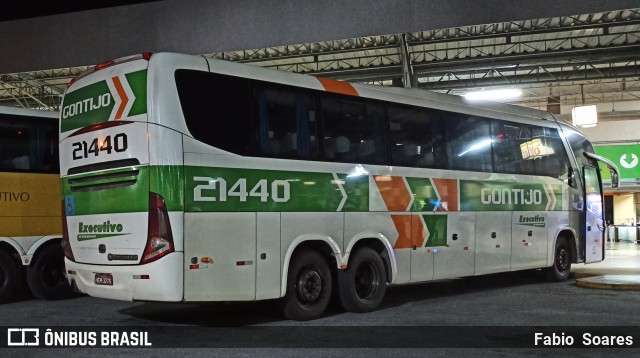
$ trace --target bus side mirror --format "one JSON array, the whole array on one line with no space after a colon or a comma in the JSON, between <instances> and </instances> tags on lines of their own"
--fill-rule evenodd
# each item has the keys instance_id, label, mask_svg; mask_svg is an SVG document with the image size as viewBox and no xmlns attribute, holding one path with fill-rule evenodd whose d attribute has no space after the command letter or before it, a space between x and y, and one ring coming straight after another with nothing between
<instances>
[{"instance_id":1,"label":"bus side mirror","mask_svg":"<svg viewBox=\"0 0 640 358\"><path fill-rule=\"evenodd\" d=\"M613 189L615 189L619 187L619 175L617 172L611 171L611 185Z\"/></svg>"},{"instance_id":2,"label":"bus side mirror","mask_svg":"<svg viewBox=\"0 0 640 358\"><path fill-rule=\"evenodd\" d=\"M611 186L615 189L619 187L619 171L616 165L612 161L608 159L590 152L582 152L588 158L590 158L600 162L610 169L611 177Z\"/></svg>"}]
</instances>

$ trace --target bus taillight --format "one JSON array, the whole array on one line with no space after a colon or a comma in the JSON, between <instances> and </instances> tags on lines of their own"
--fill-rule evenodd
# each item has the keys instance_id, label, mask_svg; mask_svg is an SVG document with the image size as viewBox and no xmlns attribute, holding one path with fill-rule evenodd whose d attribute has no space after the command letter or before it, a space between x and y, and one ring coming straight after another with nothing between
<instances>
[{"instance_id":1,"label":"bus taillight","mask_svg":"<svg viewBox=\"0 0 640 358\"><path fill-rule=\"evenodd\" d=\"M145 264L156 260L174 251L174 245L171 230L170 222L164 199L159 195L155 193L150 193L149 202L148 231L148 237L144 252L140 264Z\"/></svg>"},{"instance_id":2,"label":"bus taillight","mask_svg":"<svg viewBox=\"0 0 640 358\"><path fill-rule=\"evenodd\" d=\"M110 61L109 61L99 64L94 67L95 71L97 71L107 67L109 67L115 64L116 62L112 60Z\"/></svg>"},{"instance_id":3,"label":"bus taillight","mask_svg":"<svg viewBox=\"0 0 640 358\"><path fill-rule=\"evenodd\" d=\"M62 200L62 225L63 235L61 245L64 251L65 257L72 261L75 261L74 255L71 247L69 239L69 235L67 223L66 210L65 202Z\"/></svg>"}]
</instances>

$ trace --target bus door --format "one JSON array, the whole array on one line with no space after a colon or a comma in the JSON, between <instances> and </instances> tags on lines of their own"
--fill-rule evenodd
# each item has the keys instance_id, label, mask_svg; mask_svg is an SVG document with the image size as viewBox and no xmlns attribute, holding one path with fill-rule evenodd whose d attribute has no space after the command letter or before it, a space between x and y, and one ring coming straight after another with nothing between
<instances>
[{"instance_id":1,"label":"bus door","mask_svg":"<svg viewBox=\"0 0 640 358\"><path fill-rule=\"evenodd\" d=\"M604 260L604 229L602 191L598 169L592 166L584 166L585 202L586 204L583 210L585 210L585 220L586 228L584 237L586 242L583 243L585 254L585 263L598 262Z\"/></svg>"}]
</instances>

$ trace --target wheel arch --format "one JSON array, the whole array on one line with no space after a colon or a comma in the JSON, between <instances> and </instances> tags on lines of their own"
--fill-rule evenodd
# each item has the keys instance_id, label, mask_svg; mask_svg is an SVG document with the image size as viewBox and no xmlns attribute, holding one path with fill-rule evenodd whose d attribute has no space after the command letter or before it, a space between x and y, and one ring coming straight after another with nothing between
<instances>
[{"instance_id":1,"label":"wheel arch","mask_svg":"<svg viewBox=\"0 0 640 358\"><path fill-rule=\"evenodd\" d=\"M554 240L551 247L550 245L550 251L552 260L551 261L553 264L553 254L557 242L561 237L565 238L568 242L570 246L571 254L571 263L577 263L582 261L579 257L579 249L580 245L578 241L578 236L576 232L573 228L567 227L563 227L559 228L554 236Z\"/></svg>"},{"instance_id":2,"label":"wheel arch","mask_svg":"<svg viewBox=\"0 0 640 358\"><path fill-rule=\"evenodd\" d=\"M0 250L6 253L10 256L15 259L17 264L20 264L24 251L21 245L20 245L14 240L10 238L6 237L0 237Z\"/></svg>"},{"instance_id":3,"label":"wheel arch","mask_svg":"<svg viewBox=\"0 0 640 358\"><path fill-rule=\"evenodd\" d=\"M344 260L344 264L348 265L349 258L352 252L356 252L360 247L369 247L375 250L382 258L385 265L387 278L387 282L391 283L396 275L397 271L397 264L395 254L392 246L387 238L382 233L366 232L362 232L354 236L350 241L345 250Z\"/></svg>"},{"instance_id":4,"label":"wheel arch","mask_svg":"<svg viewBox=\"0 0 640 358\"><path fill-rule=\"evenodd\" d=\"M26 254L29 258L31 263L33 261L32 258L38 254L42 249L51 245L60 244L63 237L54 235L48 235L50 236L45 236L40 239L33 244L28 250ZM24 256L23 261L24 263Z\"/></svg>"},{"instance_id":5,"label":"wheel arch","mask_svg":"<svg viewBox=\"0 0 640 358\"><path fill-rule=\"evenodd\" d=\"M281 282L281 288L280 297L284 297L286 295L287 283L287 278L291 260L299 250L310 249L315 250L325 257L331 260L335 260L332 270L336 270L341 267L342 257L342 252L337 242L329 236L320 234L305 234L297 237L289 246L283 260ZM331 261L328 261L330 265L331 268Z\"/></svg>"}]
</instances>

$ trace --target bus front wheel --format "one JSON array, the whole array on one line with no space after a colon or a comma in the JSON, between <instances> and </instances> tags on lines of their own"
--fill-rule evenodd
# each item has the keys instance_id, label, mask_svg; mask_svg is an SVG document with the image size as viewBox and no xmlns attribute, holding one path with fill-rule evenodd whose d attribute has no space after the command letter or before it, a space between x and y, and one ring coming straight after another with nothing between
<instances>
[{"instance_id":1,"label":"bus front wheel","mask_svg":"<svg viewBox=\"0 0 640 358\"><path fill-rule=\"evenodd\" d=\"M7 298L14 293L19 285L20 271L18 266L14 259L10 255L3 251L0 251L0 301Z\"/></svg>"},{"instance_id":2,"label":"bus front wheel","mask_svg":"<svg viewBox=\"0 0 640 358\"><path fill-rule=\"evenodd\" d=\"M287 287L286 294L283 300L283 313L288 319L297 320L307 320L319 317L325 310L331 298L332 280L331 272L327 262L321 254L316 251L310 250L305 250L295 255L289 268L287 279Z\"/></svg>"},{"instance_id":3,"label":"bus front wheel","mask_svg":"<svg viewBox=\"0 0 640 358\"><path fill-rule=\"evenodd\" d=\"M72 292L65 275L64 254L62 247L55 245L51 245L42 249L27 270L27 282L30 289L34 296L41 299L54 300L69 297Z\"/></svg>"},{"instance_id":4,"label":"bus front wheel","mask_svg":"<svg viewBox=\"0 0 640 358\"><path fill-rule=\"evenodd\" d=\"M346 311L355 312L366 312L371 311L377 308L383 300L386 289L386 273L384 264L379 254L374 250L368 247L364 247L356 251L346 270L339 273L339 294L341 305Z\"/></svg>"},{"instance_id":5,"label":"bus front wheel","mask_svg":"<svg viewBox=\"0 0 640 358\"><path fill-rule=\"evenodd\" d=\"M571 248L568 241L565 237L559 237L556 242L554 254L554 261L551 267L546 268L546 273L548 280L558 282L567 280L570 274L572 257L571 259Z\"/></svg>"}]
</instances>

